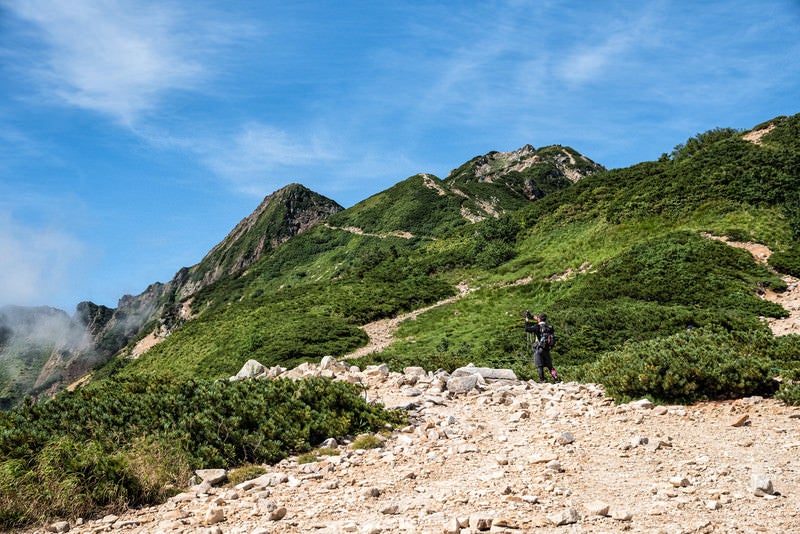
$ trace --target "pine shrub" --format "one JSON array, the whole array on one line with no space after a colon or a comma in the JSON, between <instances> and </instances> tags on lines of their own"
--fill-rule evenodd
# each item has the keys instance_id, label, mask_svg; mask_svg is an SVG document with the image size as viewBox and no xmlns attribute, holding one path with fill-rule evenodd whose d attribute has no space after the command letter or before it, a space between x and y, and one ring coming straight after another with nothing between
<instances>
[{"instance_id":1,"label":"pine shrub","mask_svg":"<svg viewBox=\"0 0 800 534\"><path fill-rule=\"evenodd\" d=\"M85 518L129 505L150 504L168 498L167 487L184 484L192 469L278 462L289 454L306 452L326 438L370 432L401 421L400 415L366 403L354 386L321 378L294 382L290 380L210 381L133 376L62 394L52 400L0 413L0 527L17 527L27 523L76 514Z\"/></svg>"},{"instance_id":2,"label":"pine shrub","mask_svg":"<svg viewBox=\"0 0 800 534\"><path fill-rule=\"evenodd\" d=\"M610 352L589 367L588 378L604 385L608 394L620 403L646 397L656 402L669 403L690 403L704 399L736 398L759 394L772 394L776 388L773 363L767 356L771 342L770 334L762 331L754 331L735 334L719 328L701 328L667 337L627 344L618 350Z\"/></svg>"}]
</instances>

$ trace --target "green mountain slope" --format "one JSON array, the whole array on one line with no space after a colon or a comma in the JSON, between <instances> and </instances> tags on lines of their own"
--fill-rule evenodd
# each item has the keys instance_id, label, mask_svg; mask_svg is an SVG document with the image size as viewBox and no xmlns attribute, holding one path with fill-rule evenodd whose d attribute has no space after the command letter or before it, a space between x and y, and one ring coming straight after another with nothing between
<instances>
[{"instance_id":1,"label":"green mountain slope","mask_svg":"<svg viewBox=\"0 0 800 534\"><path fill-rule=\"evenodd\" d=\"M473 363L513 367L521 376L531 376L530 366L518 356L526 350L518 313L525 308L548 312L560 335L554 358L573 377L583 376L592 362L628 342L645 341L680 333L689 325L741 331L767 331L759 317L781 317L786 311L756 295L765 288L783 290L785 283L746 253L705 237L703 232L762 242L779 252L796 248L800 166L795 117L777 118L748 132L718 129L692 138L659 160L609 172L568 148L552 147L482 155L454 170L445 181L429 175L416 175L332 217L263 256L242 276L222 279L197 294L194 307L199 316L124 371L131 374L151 369L177 374L220 377L232 374L250 357L269 365L288 365L329 354L340 356L367 343L361 325L418 308L455 294L458 282L480 289L455 302L435 309L401 326L396 344L365 362L389 361L396 367L412 364ZM558 166L571 165L581 179L573 183Z\"/></svg>"}]
</instances>

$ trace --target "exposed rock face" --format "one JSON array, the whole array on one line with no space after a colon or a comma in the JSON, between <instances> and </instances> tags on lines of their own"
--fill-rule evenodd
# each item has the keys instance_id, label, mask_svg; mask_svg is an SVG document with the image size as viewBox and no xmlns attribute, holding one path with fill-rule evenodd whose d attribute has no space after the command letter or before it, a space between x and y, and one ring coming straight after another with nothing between
<instances>
[{"instance_id":1,"label":"exposed rock face","mask_svg":"<svg viewBox=\"0 0 800 534\"><path fill-rule=\"evenodd\" d=\"M528 170L538 166L555 168L554 177L561 176L574 183L591 174L606 170L603 166L596 163L571 148L558 145L546 147L538 150L529 144L517 150L508 152L491 152L485 155L475 157L465 165L452 171L446 179L455 182L467 182L471 180L492 183L506 178L514 173L524 174Z\"/></svg>"},{"instance_id":2,"label":"exposed rock face","mask_svg":"<svg viewBox=\"0 0 800 534\"><path fill-rule=\"evenodd\" d=\"M494 184L506 189L505 194L518 195L521 202L528 202L541 198L552 192L569 186L587 176L605 170L603 166L596 163L569 147L555 145L537 149L529 144L517 150L506 152L492 152L474 158L460 167L451 171L442 186L452 193L467 199L462 205L462 216L473 222L478 221L488 216L497 216L503 211L498 206L497 192L493 192L475 184Z\"/></svg>"},{"instance_id":3,"label":"exposed rock face","mask_svg":"<svg viewBox=\"0 0 800 534\"><path fill-rule=\"evenodd\" d=\"M155 334L156 340L165 338L192 314L184 303L198 291L225 276L236 276L274 247L343 209L340 205L298 184L291 184L266 197L251 215L244 219L196 265L179 270L167 284L154 283L138 296L127 295L120 299L118 307L107 321L94 335L105 357L112 355L127 344L145 324L155 319L159 320Z\"/></svg>"},{"instance_id":4,"label":"exposed rock face","mask_svg":"<svg viewBox=\"0 0 800 534\"><path fill-rule=\"evenodd\" d=\"M272 368L257 375L290 377L321 376L363 384L369 400L408 411L408 425L394 430L379 449L353 450L349 445L355 437L327 441L324 446L338 448L339 456L319 456L317 462L300 464L295 457L265 468L267 473L232 487L199 481L162 505L90 521L72 522L70 532L91 533L106 531L145 532L283 533L316 532L320 534L414 532L424 533L633 532L651 533L790 532L796 528L800 497L800 468L796 463L799 409L756 397L737 401L683 406L654 406L648 401L615 406L599 385L571 383L547 384L514 380L504 371L467 367L451 375L410 366L401 373L389 372L385 365L360 369L327 357L320 365L304 364L292 370ZM455 395L447 387L455 374L482 378L473 389ZM748 413L752 424L735 428L725 423L731 416ZM63 529L63 522L51 526Z\"/></svg>"}]
</instances>

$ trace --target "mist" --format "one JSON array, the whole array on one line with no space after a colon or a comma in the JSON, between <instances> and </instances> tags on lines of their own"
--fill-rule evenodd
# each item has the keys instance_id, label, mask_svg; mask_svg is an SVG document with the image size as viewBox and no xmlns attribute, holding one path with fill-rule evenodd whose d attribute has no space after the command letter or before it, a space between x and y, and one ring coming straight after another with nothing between
<instances>
[{"instance_id":1,"label":"mist","mask_svg":"<svg viewBox=\"0 0 800 534\"><path fill-rule=\"evenodd\" d=\"M37 306L54 304L58 295L71 285L71 280L85 255L85 246L80 240L57 227L38 227L17 222L7 213L0 212L0 306L7 305Z\"/></svg>"},{"instance_id":2,"label":"mist","mask_svg":"<svg viewBox=\"0 0 800 534\"><path fill-rule=\"evenodd\" d=\"M19 342L40 347L50 347L67 350L72 352L86 350L92 347L91 337L84 326L70 317L66 312L50 307L27 307L10 305L0 307L0 326L4 333L0 339L0 350L10 342Z\"/></svg>"}]
</instances>

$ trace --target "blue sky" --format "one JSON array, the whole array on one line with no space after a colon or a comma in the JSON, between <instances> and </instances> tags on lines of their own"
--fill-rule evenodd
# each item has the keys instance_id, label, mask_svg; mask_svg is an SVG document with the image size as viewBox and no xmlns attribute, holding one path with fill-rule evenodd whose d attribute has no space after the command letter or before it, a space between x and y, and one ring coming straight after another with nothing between
<instances>
[{"instance_id":1,"label":"blue sky","mask_svg":"<svg viewBox=\"0 0 800 534\"><path fill-rule=\"evenodd\" d=\"M717 127L749 128L772 117L800 113L800 2L796 0L722 1L357 1L49 0L0 0L0 304L51 305L70 311L83 299L114 307L121 295L141 293L152 281L167 282L180 267L194 265L268 194L296 181L348 207L420 171L442 176L476 155L524 146L568 145L611 169L658 157L693 135Z\"/></svg>"}]
</instances>

